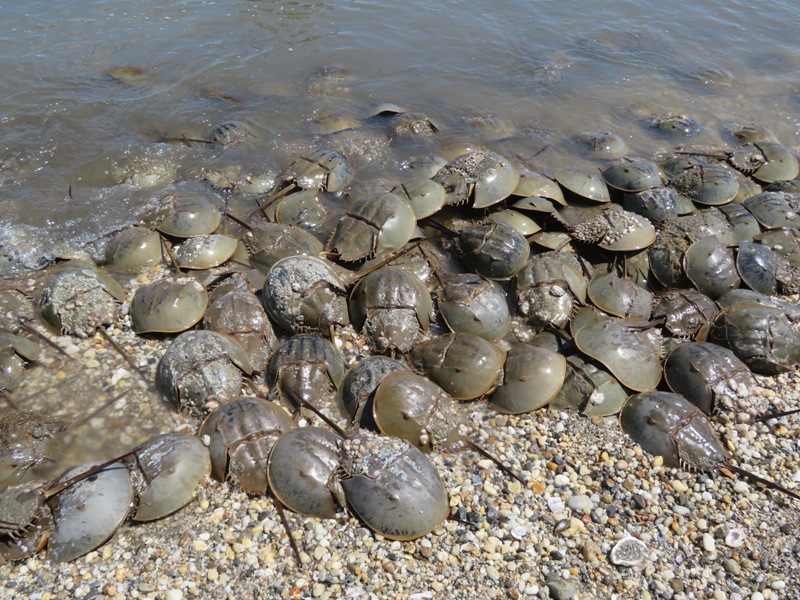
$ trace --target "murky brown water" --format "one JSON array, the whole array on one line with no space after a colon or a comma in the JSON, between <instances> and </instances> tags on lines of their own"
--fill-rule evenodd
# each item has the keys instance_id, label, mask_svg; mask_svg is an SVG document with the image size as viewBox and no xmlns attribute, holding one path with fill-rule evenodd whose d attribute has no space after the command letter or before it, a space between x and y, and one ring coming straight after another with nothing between
<instances>
[{"instance_id":1,"label":"murky brown water","mask_svg":"<svg viewBox=\"0 0 800 600\"><path fill-rule=\"evenodd\" d=\"M579 158L567 139L584 130L611 130L627 138L631 153L651 154L690 141L660 136L647 125L648 115L682 113L695 117L705 131L690 143L714 146L731 143L725 129L734 123L751 122L769 126L784 144L796 148L800 129L800 55L795 51L800 9L793 1L610 2L494 0L431 2L280 2L233 0L227 2L134 0L122 3L93 0L7 0L3 5L0 57L2 144L0 151L0 250L10 261L3 270L13 272L30 268L136 218L163 190L117 184L133 166L162 160L178 179L193 179L202 169L236 164L249 174L270 174L325 132L318 120L335 113L364 117L375 104L389 101L428 115L440 128L440 140L490 140L517 135L506 147L530 156L549 143L535 166L545 169ZM249 124L259 137L245 149L222 154L200 144L164 144L158 140L183 136L205 138L214 125L233 120ZM432 148L410 146L395 161Z\"/></svg>"}]
</instances>

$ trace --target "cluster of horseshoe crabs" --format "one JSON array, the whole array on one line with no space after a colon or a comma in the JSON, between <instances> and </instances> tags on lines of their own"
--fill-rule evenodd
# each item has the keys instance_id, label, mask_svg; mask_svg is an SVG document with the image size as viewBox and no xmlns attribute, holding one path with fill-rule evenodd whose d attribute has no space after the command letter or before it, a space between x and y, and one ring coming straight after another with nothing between
<instances>
[{"instance_id":1,"label":"cluster of horseshoe crabs","mask_svg":"<svg viewBox=\"0 0 800 600\"><path fill-rule=\"evenodd\" d=\"M535 160L483 149L455 152L445 146L407 162L397 181L358 179L358 167L371 163L369 139L388 147L409 136L430 140L440 132L426 117L386 105L363 126L332 133L278 174L268 194L248 194L232 185L209 194L168 194L154 226L125 229L106 241L106 267L72 260L52 266L35 302L11 286L2 291L2 389L12 409L0 420L0 557L15 561L45 547L54 560L72 560L104 543L124 520L153 520L185 506L208 473L253 495L272 494L278 507L322 519L350 511L382 536L405 541L427 535L450 515L447 490L428 452L472 450L495 461L506 475L527 483L518 464L504 464L476 442L463 404L485 398L498 413L523 414L545 407L576 410L591 418L617 415L626 434L667 466L705 472L732 472L800 497L739 467L707 417L720 411L747 423L766 410L753 402L753 375L789 372L800 360L800 308L780 297L800 291L798 158L758 127L740 130L744 144L723 152L680 152L654 159L602 159L600 170L536 168ZM57 333L90 338L109 325L132 328L135 334L170 343L157 366L154 384L176 411L200 424L197 436L172 434L155 437L115 459L74 468L49 482L29 479L68 424L17 406L14 391L46 337L39 316ZM225 146L246 140L234 122L215 129L207 143ZM134 272L168 274L128 295L122 286ZM341 338L364 340L364 352L342 355Z\"/></svg>"}]
</instances>

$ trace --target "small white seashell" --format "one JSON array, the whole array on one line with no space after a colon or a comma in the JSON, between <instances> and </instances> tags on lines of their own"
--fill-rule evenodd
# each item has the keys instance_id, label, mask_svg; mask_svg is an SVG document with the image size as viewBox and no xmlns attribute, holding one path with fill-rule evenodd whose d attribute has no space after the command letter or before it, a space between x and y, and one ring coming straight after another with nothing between
<instances>
[{"instance_id":1,"label":"small white seashell","mask_svg":"<svg viewBox=\"0 0 800 600\"><path fill-rule=\"evenodd\" d=\"M737 548L741 546L745 543L746 537L745 532L741 529L732 529L727 535L725 539L726 546L733 548Z\"/></svg>"},{"instance_id":2,"label":"small white seashell","mask_svg":"<svg viewBox=\"0 0 800 600\"><path fill-rule=\"evenodd\" d=\"M641 564L647 556L648 552L647 546L641 541L634 537L628 536L619 541L612 549L609 557L612 564L622 566L632 567Z\"/></svg>"}]
</instances>

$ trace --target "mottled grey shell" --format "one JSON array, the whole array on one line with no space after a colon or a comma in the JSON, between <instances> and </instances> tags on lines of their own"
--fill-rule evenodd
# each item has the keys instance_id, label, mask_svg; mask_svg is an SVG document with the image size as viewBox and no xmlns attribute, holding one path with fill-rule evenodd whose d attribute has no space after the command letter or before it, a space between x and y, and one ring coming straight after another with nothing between
<instances>
[{"instance_id":1,"label":"mottled grey shell","mask_svg":"<svg viewBox=\"0 0 800 600\"><path fill-rule=\"evenodd\" d=\"M463 204L471 200L475 208L484 208L499 202L514 192L519 182L519 174L513 165L505 158L493 152L483 151L476 151L459 156L442 168L433 179L445 187L446 195L446 204L451 205Z\"/></svg>"},{"instance_id":2,"label":"mottled grey shell","mask_svg":"<svg viewBox=\"0 0 800 600\"><path fill-rule=\"evenodd\" d=\"M65 333L85 337L93 333L98 326L115 322L119 315L119 302L124 301L125 295L120 285L107 275L92 265L75 261L71 261L55 267L53 275L44 289L41 302L41 313L45 320Z\"/></svg>"},{"instance_id":3,"label":"mottled grey shell","mask_svg":"<svg viewBox=\"0 0 800 600\"><path fill-rule=\"evenodd\" d=\"M264 303L268 314L280 327L291 333L315 332L328 333L332 325L345 325L349 323L349 316L344 286L330 264L319 258L304 256L291 256L278 261L269 271L264 286Z\"/></svg>"},{"instance_id":4,"label":"mottled grey shell","mask_svg":"<svg viewBox=\"0 0 800 600\"><path fill-rule=\"evenodd\" d=\"M236 340L229 336L212 331L196 330L185 332L176 337L167 349L158 365L156 373L156 383L175 407L199 411L210 401L225 401L239 396L242 383L242 370L249 375L252 371L248 357Z\"/></svg>"},{"instance_id":5,"label":"mottled grey shell","mask_svg":"<svg viewBox=\"0 0 800 600\"><path fill-rule=\"evenodd\" d=\"M794 368L800 360L800 317L789 313L783 308L753 303L741 303L727 307L718 314L709 332L708 341L730 348L752 370L757 373L770 375L785 372Z\"/></svg>"},{"instance_id":6,"label":"mottled grey shell","mask_svg":"<svg viewBox=\"0 0 800 600\"><path fill-rule=\"evenodd\" d=\"M507 279L514 276L519 270L523 268L530 255L530 246L528 242L517 230L503 223L491 221L461 231L458 240L460 253L464 262L469 268L490 279L497 280Z\"/></svg>"},{"instance_id":7,"label":"mottled grey shell","mask_svg":"<svg viewBox=\"0 0 800 600\"><path fill-rule=\"evenodd\" d=\"M323 244L311 234L298 226L275 223L261 223L246 233L243 240L248 250L250 260L254 267L266 273L278 260L291 256L300 255L315 256L320 254L323 250Z\"/></svg>"},{"instance_id":8,"label":"mottled grey shell","mask_svg":"<svg viewBox=\"0 0 800 600\"><path fill-rule=\"evenodd\" d=\"M363 431L342 443L340 458L344 474L342 484L348 503L365 524L378 533L390 539L411 540L424 536L443 523L449 513L449 504L447 492L435 466L421 451L405 440L377 435Z\"/></svg>"},{"instance_id":9,"label":"mottled grey shell","mask_svg":"<svg viewBox=\"0 0 800 600\"><path fill-rule=\"evenodd\" d=\"M337 396L344 411L353 423L361 423L363 414L371 415L372 410L367 404L372 402L374 392L387 375L396 371L402 371L407 369L405 365L398 360L383 356L370 356L350 367L345 375Z\"/></svg>"},{"instance_id":10,"label":"mottled grey shell","mask_svg":"<svg viewBox=\"0 0 800 600\"><path fill-rule=\"evenodd\" d=\"M351 293L349 305L352 322L357 329L363 329L370 341L372 348L380 353L393 347L404 353L409 351L419 335L427 331L433 312L432 298L424 285L414 274L398 268L386 267L374 271L360 280Z\"/></svg>"},{"instance_id":11,"label":"mottled grey shell","mask_svg":"<svg viewBox=\"0 0 800 600\"><path fill-rule=\"evenodd\" d=\"M500 285L477 274L457 274L446 280L438 299L438 306L443 318L452 331L459 333L469 333L493 341L503 338L510 330L510 313L506 296Z\"/></svg>"},{"instance_id":12,"label":"mottled grey shell","mask_svg":"<svg viewBox=\"0 0 800 600\"><path fill-rule=\"evenodd\" d=\"M395 194L386 193L375 195L369 195L356 202L338 224L326 246L327 250L339 256L342 261L349 262L370 258L376 255L382 255L400 249L412 238L416 225L416 218L412 207Z\"/></svg>"},{"instance_id":13,"label":"mottled grey shell","mask_svg":"<svg viewBox=\"0 0 800 600\"><path fill-rule=\"evenodd\" d=\"M664 363L664 375L667 383L672 391L683 396L707 415L712 415L718 409L717 400L719 396L736 394L741 385L749 392L753 388L755 381L748 367L730 350L719 345L703 342L692 342L679 345L669 354Z\"/></svg>"}]
</instances>

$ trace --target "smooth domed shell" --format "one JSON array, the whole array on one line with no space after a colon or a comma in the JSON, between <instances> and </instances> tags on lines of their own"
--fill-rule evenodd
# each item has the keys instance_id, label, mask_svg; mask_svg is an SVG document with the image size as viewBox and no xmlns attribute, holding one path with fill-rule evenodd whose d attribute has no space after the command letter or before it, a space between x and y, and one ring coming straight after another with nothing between
<instances>
[{"instance_id":1,"label":"smooth domed shell","mask_svg":"<svg viewBox=\"0 0 800 600\"><path fill-rule=\"evenodd\" d=\"M698 241L691 245L684 255L684 269L688 277L699 291L713 299L717 298L729 291L738 287L741 281L737 271L733 252L715 236L709 236Z\"/></svg>"},{"instance_id":2,"label":"smooth domed shell","mask_svg":"<svg viewBox=\"0 0 800 600\"><path fill-rule=\"evenodd\" d=\"M628 396L628 392L622 387L615 377L595 361L585 360L579 355L567 357L567 372L563 386L559 392L548 405L552 409L559 409L568 408L580 410L581 414L588 417L607 416L618 413Z\"/></svg>"},{"instance_id":3,"label":"smooth domed shell","mask_svg":"<svg viewBox=\"0 0 800 600\"><path fill-rule=\"evenodd\" d=\"M656 333L615 321L604 320L583 327L574 333L575 343L582 352L597 360L609 369L623 385L636 391L648 391L656 388L662 377L660 337Z\"/></svg>"},{"instance_id":4,"label":"smooth domed shell","mask_svg":"<svg viewBox=\"0 0 800 600\"><path fill-rule=\"evenodd\" d=\"M623 157L627 151L627 144L621 136L610 132L589 132L578 134L573 138L577 144L583 147L594 156L598 158L614 159Z\"/></svg>"},{"instance_id":5,"label":"smooth domed shell","mask_svg":"<svg viewBox=\"0 0 800 600\"><path fill-rule=\"evenodd\" d=\"M378 429L385 435L398 437L406 440L422 450L444 449L455 450L464 446L465 437L471 428L465 413L445 391L426 377L409 371L399 371L387 375L375 391L372 413Z\"/></svg>"},{"instance_id":6,"label":"smooth domed shell","mask_svg":"<svg viewBox=\"0 0 800 600\"><path fill-rule=\"evenodd\" d=\"M524 170L520 172L520 179L516 189L514 190L513 195L524 197L540 197L549 199L563 206L567 204L562 191L557 182L541 174Z\"/></svg>"},{"instance_id":7,"label":"smooth domed shell","mask_svg":"<svg viewBox=\"0 0 800 600\"><path fill-rule=\"evenodd\" d=\"M571 243L572 238L566 233L557 231L544 231L544 230L530 236L530 241L547 249L554 250L559 247L562 251L575 252L575 248Z\"/></svg>"},{"instance_id":8,"label":"smooth domed shell","mask_svg":"<svg viewBox=\"0 0 800 600\"><path fill-rule=\"evenodd\" d=\"M657 166L649 161L636 160L621 163L608 168L602 172L603 179L607 185L619 190L626 192L639 192L647 189L659 187L663 184Z\"/></svg>"},{"instance_id":9,"label":"smooth domed shell","mask_svg":"<svg viewBox=\"0 0 800 600\"><path fill-rule=\"evenodd\" d=\"M623 279L611 273L594 276L588 286L587 293L593 304L603 311L612 315L625 318L636 318L649 319L652 311L654 301L653 294L646 290L629 279Z\"/></svg>"},{"instance_id":10,"label":"smooth domed shell","mask_svg":"<svg viewBox=\"0 0 800 600\"><path fill-rule=\"evenodd\" d=\"M10 348L17 354L28 361L34 361L38 359L40 352L40 348L38 343L32 339L24 336L0 331L0 350Z\"/></svg>"},{"instance_id":11,"label":"smooth domed shell","mask_svg":"<svg viewBox=\"0 0 800 600\"><path fill-rule=\"evenodd\" d=\"M48 545L48 555L51 560L58 562L73 560L99 547L109 539L127 517L131 510L134 493L129 471L123 464L115 463L90 476L76 482L54 496L53 514L55 521L55 529L50 537ZM73 468L62 476L57 482L63 482L84 472L100 463L94 463Z\"/></svg>"},{"instance_id":12,"label":"smooth domed shell","mask_svg":"<svg viewBox=\"0 0 800 600\"><path fill-rule=\"evenodd\" d=\"M441 387L456 400L467 400L477 398L491 390L502 376L502 368L506 354L496 345L480 337L469 334L449 334L416 345L409 355L410 361L416 370L422 372Z\"/></svg>"},{"instance_id":13,"label":"smooth domed shell","mask_svg":"<svg viewBox=\"0 0 800 600\"><path fill-rule=\"evenodd\" d=\"M778 143L769 141L759 141L756 145L767 161L755 171L752 176L761 182L770 183L777 181L786 181L795 179L800 172L800 168L797 157L789 150Z\"/></svg>"},{"instance_id":14,"label":"smooth domed shell","mask_svg":"<svg viewBox=\"0 0 800 600\"><path fill-rule=\"evenodd\" d=\"M522 236L528 236L537 233L542 229L534 220L518 211L510 209L505 209L489 215L489 219L498 223L502 223L511 227L518 231Z\"/></svg>"},{"instance_id":15,"label":"smooth domed shell","mask_svg":"<svg viewBox=\"0 0 800 600\"><path fill-rule=\"evenodd\" d=\"M412 208L417 220L431 216L438 212L444 205L446 194L445 189L441 184L430 179L421 179L412 180L397 187L392 189L392 193L397 195L406 199Z\"/></svg>"},{"instance_id":16,"label":"smooth domed shell","mask_svg":"<svg viewBox=\"0 0 800 600\"><path fill-rule=\"evenodd\" d=\"M611 198L606 184L599 174L589 173L571 169L563 169L554 172L553 175L557 182L566 190L580 197L592 200L598 202L608 202Z\"/></svg>"},{"instance_id":17,"label":"smooth domed shell","mask_svg":"<svg viewBox=\"0 0 800 600\"><path fill-rule=\"evenodd\" d=\"M107 263L116 268L131 271L137 270L157 264L161 262L162 254L161 238L157 232L139 227L133 227L118 232L109 243L106 249L105 258Z\"/></svg>"},{"instance_id":18,"label":"smooth domed shell","mask_svg":"<svg viewBox=\"0 0 800 600\"><path fill-rule=\"evenodd\" d=\"M208 296L204 287L196 279L185 279L172 282L164 281L158 282L139 288L134 296L130 310L134 331L138 334L159 332L160 333L174 333L184 331L199 322L205 313L208 303Z\"/></svg>"},{"instance_id":19,"label":"smooth domed shell","mask_svg":"<svg viewBox=\"0 0 800 600\"><path fill-rule=\"evenodd\" d=\"M197 436L171 433L152 437L135 452L137 467L142 471L147 486L138 493L137 509L131 518L136 521L147 521L161 518L174 512L186 505L195 497L201 482L211 473L211 462L208 449Z\"/></svg>"},{"instance_id":20,"label":"smooth domed shell","mask_svg":"<svg viewBox=\"0 0 800 600\"><path fill-rule=\"evenodd\" d=\"M221 214L218 208L207 200L191 199L175 199L173 211L159 223L156 229L162 233L176 237L185 238L201 235L207 235L213 233L218 227L221 221Z\"/></svg>"},{"instance_id":21,"label":"smooth domed shell","mask_svg":"<svg viewBox=\"0 0 800 600\"><path fill-rule=\"evenodd\" d=\"M490 406L499 412L509 414L519 414L533 411L546 405L556 395L563 385L566 374L566 360L562 354L540 347L529 345L513 346L506 355L503 384L494 391L490 400Z\"/></svg>"},{"instance_id":22,"label":"smooth domed shell","mask_svg":"<svg viewBox=\"0 0 800 600\"><path fill-rule=\"evenodd\" d=\"M229 236L213 234L213 235L196 236L188 239L173 249L174 255L178 266L183 269L209 269L221 265L232 257L237 247L237 240Z\"/></svg>"}]
</instances>

